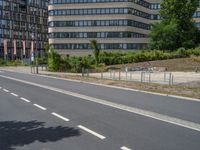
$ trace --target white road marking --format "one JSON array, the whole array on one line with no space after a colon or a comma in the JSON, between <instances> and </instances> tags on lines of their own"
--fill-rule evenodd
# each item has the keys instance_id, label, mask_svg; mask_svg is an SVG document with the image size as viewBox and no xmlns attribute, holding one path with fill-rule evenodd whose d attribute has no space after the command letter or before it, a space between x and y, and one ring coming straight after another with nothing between
<instances>
[{"instance_id":1,"label":"white road marking","mask_svg":"<svg viewBox=\"0 0 200 150\"><path fill-rule=\"evenodd\" d=\"M69 119L58 114L54 112L51 113L51 114L67 122L70 121Z\"/></svg>"},{"instance_id":2,"label":"white road marking","mask_svg":"<svg viewBox=\"0 0 200 150\"><path fill-rule=\"evenodd\" d=\"M21 97L20 99L24 101L29 103L31 101L25 98Z\"/></svg>"},{"instance_id":3,"label":"white road marking","mask_svg":"<svg viewBox=\"0 0 200 150\"><path fill-rule=\"evenodd\" d=\"M131 150L131 149L124 146L123 146L119 149L124 150Z\"/></svg>"},{"instance_id":4,"label":"white road marking","mask_svg":"<svg viewBox=\"0 0 200 150\"><path fill-rule=\"evenodd\" d=\"M46 108L37 104L32 104L35 106L43 110L48 110Z\"/></svg>"},{"instance_id":5,"label":"white road marking","mask_svg":"<svg viewBox=\"0 0 200 150\"><path fill-rule=\"evenodd\" d=\"M103 140L103 139L107 138L106 137L102 135L91 130L81 125L76 126L83 130L99 138Z\"/></svg>"},{"instance_id":6,"label":"white road marking","mask_svg":"<svg viewBox=\"0 0 200 150\"><path fill-rule=\"evenodd\" d=\"M6 89L2 89L4 90L3 91L8 92L10 91Z\"/></svg>"},{"instance_id":7,"label":"white road marking","mask_svg":"<svg viewBox=\"0 0 200 150\"><path fill-rule=\"evenodd\" d=\"M1 90L3 88L1 87L0 87Z\"/></svg>"},{"instance_id":8,"label":"white road marking","mask_svg":"<svg viewBox=\"0 0 200 150\"><path fill-rule=\"evenodd\" d=\"M108 100L99 99L97 98L81 94L60 89L48 86L35 83L18 79L6 76L0 75L0 77L1 77L12 80L27 84L50 90L53 91L67 95L68 95L79 98L83 100L85 100L93 102L107 106L121 110L129 112L143 116L155 119L161 121L165 122L179 126L193 130L199 131L200 133L200 124L185 120L170 116L157 113L150 111L145 110L134 107L129 106L117 103L111 102Z\"/></svg>"},{"instance_id":9,"label":"white road marking","mask_svg":"<svg viewBox=\"0 0 200 150\"><path fill-rule=\"evenodd\" d=\"M16 97L18 97L18 95L14 93L9 93L12 95Z\"/></svg>"},{"instance_id":10,"label":"white road marking","mask_svg":"<svg viewBox=\"0 0 200 150\"><path fill-rule=\"evenodd\" d=\"M80 83L84 83L94 85L106 87L112 88L125 90L144 93L155 95L167 97L177 98L179 99L191 101L195 101L200 102L200 99L196 98L187 97L174 95L170 95L161 93L153 92L141 90L130 88L123 87L111 85L108 85L100 83L93 83L85 81L83 81L72 79L68 79L59 77L55 77L42 74L32 74L28 72L24 73L25 72L17 72L23 74L28 74L34 76L39 76L43 77L56 79L70 81ZM8 72L16 72L16 70L5 70ZM0 76L5 78L7 76L0 75Z\"/></svg>"}]
</instances>

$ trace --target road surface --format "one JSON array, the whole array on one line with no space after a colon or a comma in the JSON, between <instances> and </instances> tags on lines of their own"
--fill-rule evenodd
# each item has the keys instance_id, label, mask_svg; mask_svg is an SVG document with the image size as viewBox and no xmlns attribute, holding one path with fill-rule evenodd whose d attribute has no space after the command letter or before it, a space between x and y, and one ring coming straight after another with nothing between
<instances>
[{"instance_id":1,"label":"road surface","mask_svg":"<svg viewBox=\"0 0 200 150\"><path fill-rule=\"evenodd\" d=\"M140 92L85 83L33 75L14 72L0 71L0 150L198 150L200 146L200 101L185 100L181 99L149 94Z\"/></svg>"}]
</instances>

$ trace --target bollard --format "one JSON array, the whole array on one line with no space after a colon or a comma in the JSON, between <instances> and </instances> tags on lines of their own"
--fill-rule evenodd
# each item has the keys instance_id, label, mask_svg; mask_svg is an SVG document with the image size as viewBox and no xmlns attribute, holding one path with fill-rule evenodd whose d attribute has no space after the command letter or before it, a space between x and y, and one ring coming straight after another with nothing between
<instances>
[{"instance_id":1,"label":"bollard","mask_svg":"<svg viewBox=\"0 0 200 150\"><path fill-rule=\"evenodd\" d=\"M36 74L39 74L38 65L36 65Z\"/></svg>"},{"instance_id":2,"label":"bollard","mask_svg":"<svg viewBox=\"0 0 200 150\"><path fill-rule=\"evenodd\" d=\"M32 66L31 67L31 75L33 73Z\"/></svg>"},{"instance_id":3,"label":"bollard","mask_svg":"<svg viewBox=\"0 0 200 150\"><path fill-rule=\"evenodd\" d=\"M84 68L82 68L82 77L84 77Z\"/></svg>"}]
</instances>

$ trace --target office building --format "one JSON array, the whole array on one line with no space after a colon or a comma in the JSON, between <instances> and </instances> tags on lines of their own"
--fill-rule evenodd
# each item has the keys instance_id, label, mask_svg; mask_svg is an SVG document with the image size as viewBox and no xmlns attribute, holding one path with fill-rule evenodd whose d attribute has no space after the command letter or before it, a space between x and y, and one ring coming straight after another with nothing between
<instances>
[{"instance_id":1,"label":"office building","mask_svg":"<svg viewBox=\"0 0 200 150\"><path fill-rule=\"evenodd\" d=\"M0 57L4 57L4 48L6 45L7 49L7 58L10 59L16 59L24 57L29 57L30 55L31 43L32 40L34 52L35 51L40 51L44 50L44 46L48 41L48 0L0 0ZM23 44L25 47L24 51L22 50L23 48Z\"/></svg>"},{"instance_id":2,"label":"office building","mask_svg":"<svg viewBox=\"0 0 200 150\"><path fill-rule=\"evenodd\" d=\"M90 40L96 39L99 45L102 50L126 50L126 51L130 50L145 49L149 40L148 35L150 31L151 25L154 21L159 21L159 15L160 4L161 0L93 0L50 0L48 10L49 8L49 42L59 53L70 54L76 54L91 53ZM200 14L197 10L195 16L197 21ZM196 25L200 27L199 23Z\"/></svg>"}]
</instances>

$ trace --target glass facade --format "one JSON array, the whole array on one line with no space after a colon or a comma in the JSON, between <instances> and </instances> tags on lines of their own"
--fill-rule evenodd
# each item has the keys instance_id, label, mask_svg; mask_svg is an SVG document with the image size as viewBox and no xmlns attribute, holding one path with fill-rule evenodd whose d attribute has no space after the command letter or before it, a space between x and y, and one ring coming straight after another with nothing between
<instances>
[{"instance_id":1,"label":"glass facade","mask_svg":"<svg viewBox=\"0 0 200 150\"><path fill-rule=\"evenodd\" d=\"M152 2L143 0L49 0L49 20L48 24L49 28L49 41L53 46L56 50L66 50L66 52L69 50L89 50L90 48L89 43L91 39L96 39L99 44L99 47L104 50L130 50L143 49L147 44L149 40L147 35L150 33L151 25L153 22L160 20L159 11L161 7L160 4L161 0L156 1ZM196 11L193 17L196 22L196 26L200 29L200 24L196 18L200 18L200 11Z\"/></svg>"},{"instance_id":2,"label":"glass facade","mask_svg":"<svg viewBox=\"0 0 200 150\"><path fill-rule=\"evenodd\" d=\"M141 49L146 46L146 42L143 42L142 39L147 39L149 30L151 26L148 20L156 20L155 14L147 13L145 9L151 10L151 4L145 1L137 0L49 0L49 20L48 24L49 28L49 43L57 50L66 50L66 54L68 50L91 50L89 43L91 39L96 39L99 44L99 48L106 50L126 50ZM135 8L131 7L125 7L120 4L134 4L144 9L142 10L138 9L138 7ZM139 21L133 17L142 18L147 21ZM137 43L133 40L142 40ZM96 4L97 8L93 5ZM113 40L115 41L113 44ZM70 40L71 42L67 41Z\"/></svg>"},{"instance_id":3,"label":"glass facade","mask_svg":"<svg viewBox=\"0 0 200 150\"><path fill-rule=\"evenodd\" d=\"M84 20L68 21L49 21L49 28L56 27L93 27L110 26L126 26L135 27L147 30L150 30L150 24L148 24L132 20L128 20L126 19L122 20L118 19L119 20Z\"/></svg>"},{"instance_id":4,"label":"glass facade","mask_svg":"<svg viewBox=\"0 0 200 150\"><path fill-rule=\"evenodd\" d=\"M119 50L136 49L141 49L145 48L145 45L142 43L134 43L136 44L132 43L100 43L102 44L98 44L98 47L102 49L111 50ZM59 44L55 44L54 43L53 48L58 50L62 49L69 50L86 50L90 49L90 45L87 43L73 43L65 44L57 43Z\"/></svg>"},{"instance_id":5,"label":"glass facade","mask_svg":"<svg viewBox=\"0 0 200 150\"><path fill-rule=\"evenodd\" d=\"M55 33L50 33L49 36L50 40L52 37L53 39L56 38L143 38L148 37L144 34L133 32L53 32Z\"/></svg>"},{"instance_id":6,"label":"glass facade","mask_svg":"<svg viewBox=\"0 0 200 150\"><path fill-rule=\"evenodd\" d=\"M29 55L31 43L32 39L34 42L34 48L40 51L44 49L44 45L48 42L48 1L46 0L0 0L0 55L2 58L4 51L4 42L5 38L7 40L8 56L10 58L12 57L13 53L14 46L13 41L16 40L16 45L17 51L16 58L20 58L21 57L22 45L22 41L25 41L27 57Z\"/></svg>"},{"instance_id":7,"label":"glass facade","mask_svg":"<svg viewBox=\"0 0 200 150\"><path fill-rule=\"evenodd\" d=\"M58 16L75 15L105 15L122 14L128 14L137 16L148 19L156 18L152 16L156 16L155 15L149 14L136 9L130 8L93 8L91 9L67 9L51 10L49 12L49 16Z\"/></svg>"},{"instance_id":8,"label":"glass facade","mask_svg":"<svg viewBox=\"0 0 200 150\"><path fill-rule=\"evenodd\" d=\"M129 2L137 4L146 8L150 8L149 9L151 8L151 3L149 3L143 0L50 0L49 3L52 4L70 4L85 3L104 3L119 2Z\"/></svg>"}]
</instances>

